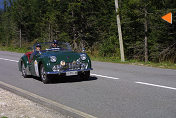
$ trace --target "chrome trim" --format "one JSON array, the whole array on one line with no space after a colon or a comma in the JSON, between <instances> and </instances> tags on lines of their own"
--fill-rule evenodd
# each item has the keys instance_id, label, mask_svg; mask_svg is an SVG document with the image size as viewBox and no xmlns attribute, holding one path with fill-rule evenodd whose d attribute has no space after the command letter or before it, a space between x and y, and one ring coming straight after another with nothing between
<instances>
[{"instance_id":1,"label":"chrome trim","mask_svg":"<svg viewBox=\"0 0 176 118\"><path fill-rule=\"evenodd\" d=\"M33 64L34 64L34 68L36 76L39 76L38 63L36 59Z\"/></svg>"},{"instance_id":2,"label":"chrome trim","mask_svg":"<svg viewBox=\"0 0 176 118\"><path fill-rule=\"evenodd\" d=\"M62 72L57 71L53 72L55 71L51 72L46 72L46 74L58 74L65 73L71 71L75 71L79 72L84 71L89 71L94 69L92 68L88 69L80 70L73 70L61 71Z\"/></svg>"}]
</instances>

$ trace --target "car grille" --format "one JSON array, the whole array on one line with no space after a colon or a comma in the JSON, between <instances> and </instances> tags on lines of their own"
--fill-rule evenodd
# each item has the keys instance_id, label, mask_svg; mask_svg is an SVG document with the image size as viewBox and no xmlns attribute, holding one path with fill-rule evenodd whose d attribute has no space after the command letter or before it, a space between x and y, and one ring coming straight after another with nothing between
<instances>
[{"instance_id":1,"label":"car grille","mask_svg":"<svg viewBox=\"0 0 176 118\"><path fill-rule=\"evenodd\" d=\"M68 62L70 63L66 63L66 66L65 64L64 69L69 70L77 70L81 69L81 64L79 64L72 62Z\"/></svg>"},{"instance_id":2,"label":"car grille","mask_svg":"<svg viewBox=\"0 0 176 118\"><path fill-rule=\"evenodd\" d=\"M88 63L82 63L70 62L66 62L66 65L65 66L57 65L53 66L52 70L53 68L53 71L63 71L76 70L83 70L88 68Z\"/></svg>"}]
</instances>

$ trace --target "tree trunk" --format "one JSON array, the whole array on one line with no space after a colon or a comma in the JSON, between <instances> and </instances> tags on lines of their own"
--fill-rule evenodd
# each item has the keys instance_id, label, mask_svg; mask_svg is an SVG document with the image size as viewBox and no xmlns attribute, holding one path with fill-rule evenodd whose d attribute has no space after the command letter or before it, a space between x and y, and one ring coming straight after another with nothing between
<instances>
[{"instance_id":1,"label":"tree trunk","mask_svg":"<svg viewBox=\"0 0 176 118\"><path fill-rule=\"evenodd\" d=\"M4 3L4 12L6 12L7 8L7 1L5 0L4 1L3 5ZM1 0L1 2L2 2L2 1Z\"/></svg>"},{"instance_id":2,"label":"tree trunk","mask_svg":"<svg viewBox=\"0 0 176 118\"><path fill-rule=\"evenodd\" d=\"M76 34L75 23L73 21L73 28L72 26L73 34L73 46L74 50L77 50L78 46L77 45L76 38ZM74 19L74 13L72 9L72 16Z\"/></svg>"},{"instance_id":3,"label":"tree trunk","mask_svg":"<svg viewBox=\"0 0 176 118\"><path fill-rule=\"evenodd\" d=\"M145 35L145 40L144 38L145 42L145 62L148 62L148 36L147 38L148 30L147 17L147 9L145 8L144 7L145 16L144 20L145 19L144 23Z\"/></svg>"},{"instance_id":4,"label":"tree trunk","mask_svg":"<svg viewBox=\"0 0 176 118\"><path fill-rule=\"evenodd\" d=\"M22 38L21 34L22 36L21 31L21 25L20 28L19 34L20 36L19 35L20 39L20 49L22 46Z\"/></svg>"},{"instance_id":5,"label":"tree trunk","mask_svg":"<svg viewBox=\"0 0 176 118\"><path fill-rule=\"evenodd\" d=\"M54 40L53 39L53 34L52 29L52 25L50 25L50 41Z\"/></svg>"},{"instance_id":6,"label":"tree trunk","mask_svg":"<svg viewBox=\"0 0 176 118\"><path fill-rule=\"evenodd\" d=\"M49 30L48 35L48 39L49 37L48 41L51 41L51 26L49 22L49 27L48 32Z\"/></svg>"}]
</instances>

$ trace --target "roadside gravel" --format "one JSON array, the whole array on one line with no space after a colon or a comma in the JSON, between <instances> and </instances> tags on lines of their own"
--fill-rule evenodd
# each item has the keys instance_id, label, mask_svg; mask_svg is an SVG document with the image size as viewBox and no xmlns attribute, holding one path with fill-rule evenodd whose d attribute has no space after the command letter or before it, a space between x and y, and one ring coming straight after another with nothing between
<instances>
[{"instance_id":1,"label":"roadside gravel","mask_svg":"<svg viewBox=\"0 0 176 118\"><path fill-rule=\"evenodd\" d=\"M0 88L0 118L3 118L1 117L5 116L9 118L70 118L70 117L62 115L63 114L58 113L55 111L40 105L24 98L8 91L4 90Z\"/></svg>"}]
</instances>

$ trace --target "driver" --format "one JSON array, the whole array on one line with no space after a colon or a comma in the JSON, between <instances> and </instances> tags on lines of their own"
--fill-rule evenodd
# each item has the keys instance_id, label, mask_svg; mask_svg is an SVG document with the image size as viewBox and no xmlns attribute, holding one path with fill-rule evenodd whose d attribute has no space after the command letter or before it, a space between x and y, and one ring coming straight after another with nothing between
<instances>
[{"instance_id":1,"label":"driver","mask_svg":"<svg viewBox=\"0 0 176 118\"><path fill-rule=\"evenodd\" d=\"M37 55L38 53L41 54L40 50L41 52L41 46L38 42L37 45L35 47L35 51L31 54L30 59L31 61L33 59L34 55Z\"/></svg>"},{"instance_id":2,"label":"driver","mask_svg":"<svg viewBox=\"0 0 176 118\"><path fill-rule=\"evenodd\" d=\"M53 44L52 42L51 48L58 48L58 41L57 40L53 40Z\"/></svg>"}]
</instances>

